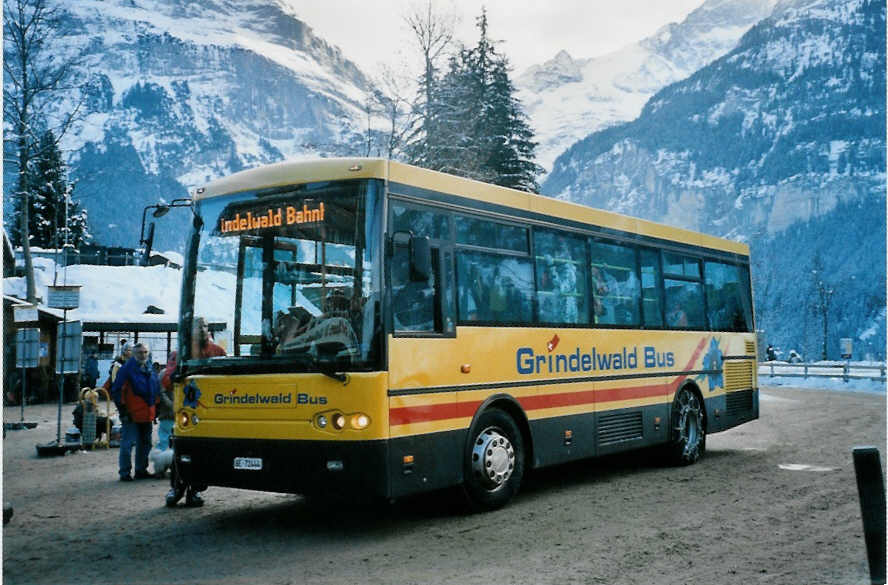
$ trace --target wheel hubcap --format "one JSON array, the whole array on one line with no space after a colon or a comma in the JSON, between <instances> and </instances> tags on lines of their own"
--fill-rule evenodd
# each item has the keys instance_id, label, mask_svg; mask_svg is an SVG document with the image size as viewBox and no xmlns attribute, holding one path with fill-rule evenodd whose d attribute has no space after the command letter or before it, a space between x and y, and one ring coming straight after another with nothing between
<instances>
[{"instance_id":1,"label":"wheel hubcap","mask_svg":"<svg viewBox=\"0 0 888 585\"><path fill-rule=\"evenodd\" d=\"M479 434L474 443L472 453L472 472L488 489L496 489L503 485L511 476L514 469L515 459L514 449L509 439L493 428L487 428Z\"/></svg>"},{"instance_id":2,"label":"wheel hubcap","mask_svg":"<svg viewBox=\"0 0 888 585\"><path fill-rule=\"evenodd\" d=\"M680 438L684 445L684 452L685 456L690 455L698 446L701 440L702 426L702 411L696 396L689 392L683 392L679 399L679 422L678 427Z\"/></svg>"}]
</instances>

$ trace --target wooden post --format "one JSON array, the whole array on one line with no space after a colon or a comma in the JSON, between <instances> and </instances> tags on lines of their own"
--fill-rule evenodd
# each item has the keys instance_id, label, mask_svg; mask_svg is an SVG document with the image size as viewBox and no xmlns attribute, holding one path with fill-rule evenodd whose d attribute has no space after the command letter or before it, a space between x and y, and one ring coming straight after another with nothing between
<instances>
[{"instance_id":1,"label":"wooden post","mask_svg":"<svg viewBox=\"0 0 888 585\"><path fill-rule=\"evenodd\" d=\"M876 447L854 447L853 457L858 488L871 583L875 585L884 585L886 581L886 511L885 490L879 452Z\"/></svg>"}]
</instances>

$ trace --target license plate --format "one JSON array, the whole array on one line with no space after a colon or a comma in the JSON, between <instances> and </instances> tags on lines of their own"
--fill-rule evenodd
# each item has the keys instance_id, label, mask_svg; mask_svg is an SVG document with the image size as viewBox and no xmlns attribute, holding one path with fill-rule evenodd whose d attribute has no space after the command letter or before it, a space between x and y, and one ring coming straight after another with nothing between
<instances>
[{"instance_id":1,"label":"license plate","mask_svg":"<svg viewBox=\"0 0 888 585\"><path fill-rule=\"evenodd\" d=\"M233 465L235 470L261 470L263 465L263 460L260 458L236 457L235 456Z\"/></svg>"}]
</instances>

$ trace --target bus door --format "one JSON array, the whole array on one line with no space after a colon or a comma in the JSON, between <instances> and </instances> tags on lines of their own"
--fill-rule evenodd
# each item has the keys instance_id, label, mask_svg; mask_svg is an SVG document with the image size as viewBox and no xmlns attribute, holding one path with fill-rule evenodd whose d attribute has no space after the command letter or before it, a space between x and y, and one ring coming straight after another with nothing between
<instances>
[{"instance_id":1,"label":"bus door","mask_svg":"<svg viewBox=\"0 0 888 585\"><path fill-rule=\"evenodd\" d=\"M407 232L395 232L390 238L389 285L390 329L388 363L389 368L390 460L392 496L434 489L459 482L461 478L458 462L463 437L456 429L456 393L453 387L459 372L451 372L452 359L447 359L455 342L455 327L453 253L450 243Z\"/></svg>"}]
</instances>

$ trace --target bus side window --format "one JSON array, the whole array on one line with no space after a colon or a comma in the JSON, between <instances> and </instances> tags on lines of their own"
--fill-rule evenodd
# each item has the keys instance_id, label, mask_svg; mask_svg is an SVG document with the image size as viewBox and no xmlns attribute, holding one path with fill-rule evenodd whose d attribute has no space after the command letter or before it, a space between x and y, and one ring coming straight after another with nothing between
<instances>
[{"instance_id":1,"label":"bus side window","mask_svg":"<svg viewBox=\"0 0 888 585\"><path fill-rule=\"evenodd\" d=\"M436 319L437 293L437 282L439 271L439 254L437 249L432 249L432 269L427 281L418 281L411 278L409 246L395 244L392 251L391 270L392 309L394 330L405 332L433 332L441 330L440 319Z\"/></svg>"},{"instance_id":2,"label":"bus side window","mask_svg":"<svg viewBox=\"0 0 888 585\"><path fill-rule=\"evenodd\" d=\"M666 278L664 282L666 297L666 315L667 327L679 329L703 329L705 325L703 310L703 292L701 283Z\"/></svg>"},{"instance_id":3,"label":"bus side window","mask_svg":"<svg viewBox=\"0 0 888 585\"><path fill-rule=\"evenodd\" d=\"M640 324L639 305L641 289L637 275L637 265L634 247L591 240L590 245L591 262L590 271L590 280L593 296L595 323L601 325L636 325Z\"/></svg>"},{"instance_id":4,"label":"bus side window","mask_svg":"<svg viewBox=\"0 0 888 585\"><path fill-rule=\"evenodd\" d=\"M442 292L443 292L443 304L442 327L444 332L452 334L455 332L456 315L455 298L455 283L453 265L453 252L451 248L440 251L440 255L443 259L439 272Z\"/></svg>"},{"instance_id":5,"label":"bus side window","mask_svg":"<svg viewBox=\"0 0 888 585\"><path fill-rule=\"evenodd\" d=\"M655 250L640 249L641 268L642 302L643 322L645 326L659 327L663 326L662 294L660 285L661 277L659 255Z\"/></svg>"},{"instance_id":6,"label":"bus side window","mask_svg":"<svg viewBox=\"0 0 888 585\"><path fill-rule=\"evenodd\" d=\"M450 240L450 216L434 210L409 206L393 200L391 207L391 233L410 232L418 236L427 236L434 240Z\"/></svg>"},{"instance_id":7,"label":"bus side window","mask_svg":"<svg viewBox=\"0 0 888 585\"><path fill-rule=\"evenodd\" d=\"M455 240L457 244L464 244L495 249L501 249L527 253L529 249L529 230L525 227L505 224L468 216L456 216L455 229Z\"/></svg>"},{"instance_id":8,"label":"bus side window","mask_svg":"<svg viewBox=\"0 0 888 585\"><path fill-rule=\"evenodd\" d=\"M538 317L537 321L541 323L556 323L583 324L588 323L586 272L586 248L584 240L580 237L543 229L534 229L534 249L537 287L536 292Z\"/></svg>"},{"instance_id":9,"label":"bus side window","mask_svg":"<svg viewBox=\"0 0 888 585\"><path fill-rule=\"evenodd\" d=\"M751 306L748 293L749 287L747 273L744 267L717 262L707 261L704 266L706 296L710 329L721 331L733 331L746 332L752 329Z\"/></svg>"},{"instance_id":10,"label":"bus side window","mask_svg":"<svg viewBox=\"0 0 888 585\"><path fill-rule=\"evenodd\" d=\"M397 234L397 241L393 243L390 264L392 309L394 330L402 332L444 332L451 333L455 330L454 315L452 252L448 246L451 239L451 215L440 210L396 201L391 202L390 223L391 234ZM431 239L432 273L429 279L423 282L411 281L409 247L405 238L408 233L419 238L425 236Z\"/></svg>"},{"instance_id":11,"label":"bus side window","mask_svg":"<svg viewBox=\"0 0 888 585\"><path fill-rule=\"evenodd\" d=\"M666 317L666 325L671 328L682 329L704 329L706 325L706 316L704 312L704 302L700 263L698 259L668 252L663 252L663 263Z\"/></svg>"},{"instance_id":12,"label":"bus side window","mask_svg":"<svg viewBox=\"0 0 888 585\"><path fill-rule=\"evenodd\" d=\"M469 251L460 251L456 254L457 262L458 306L460 323L485 322L524 324L532 323L533 311L532 297L534 293L533 270L530 260L526 258L489 253Z\"/></svg>"}]
</instances>

